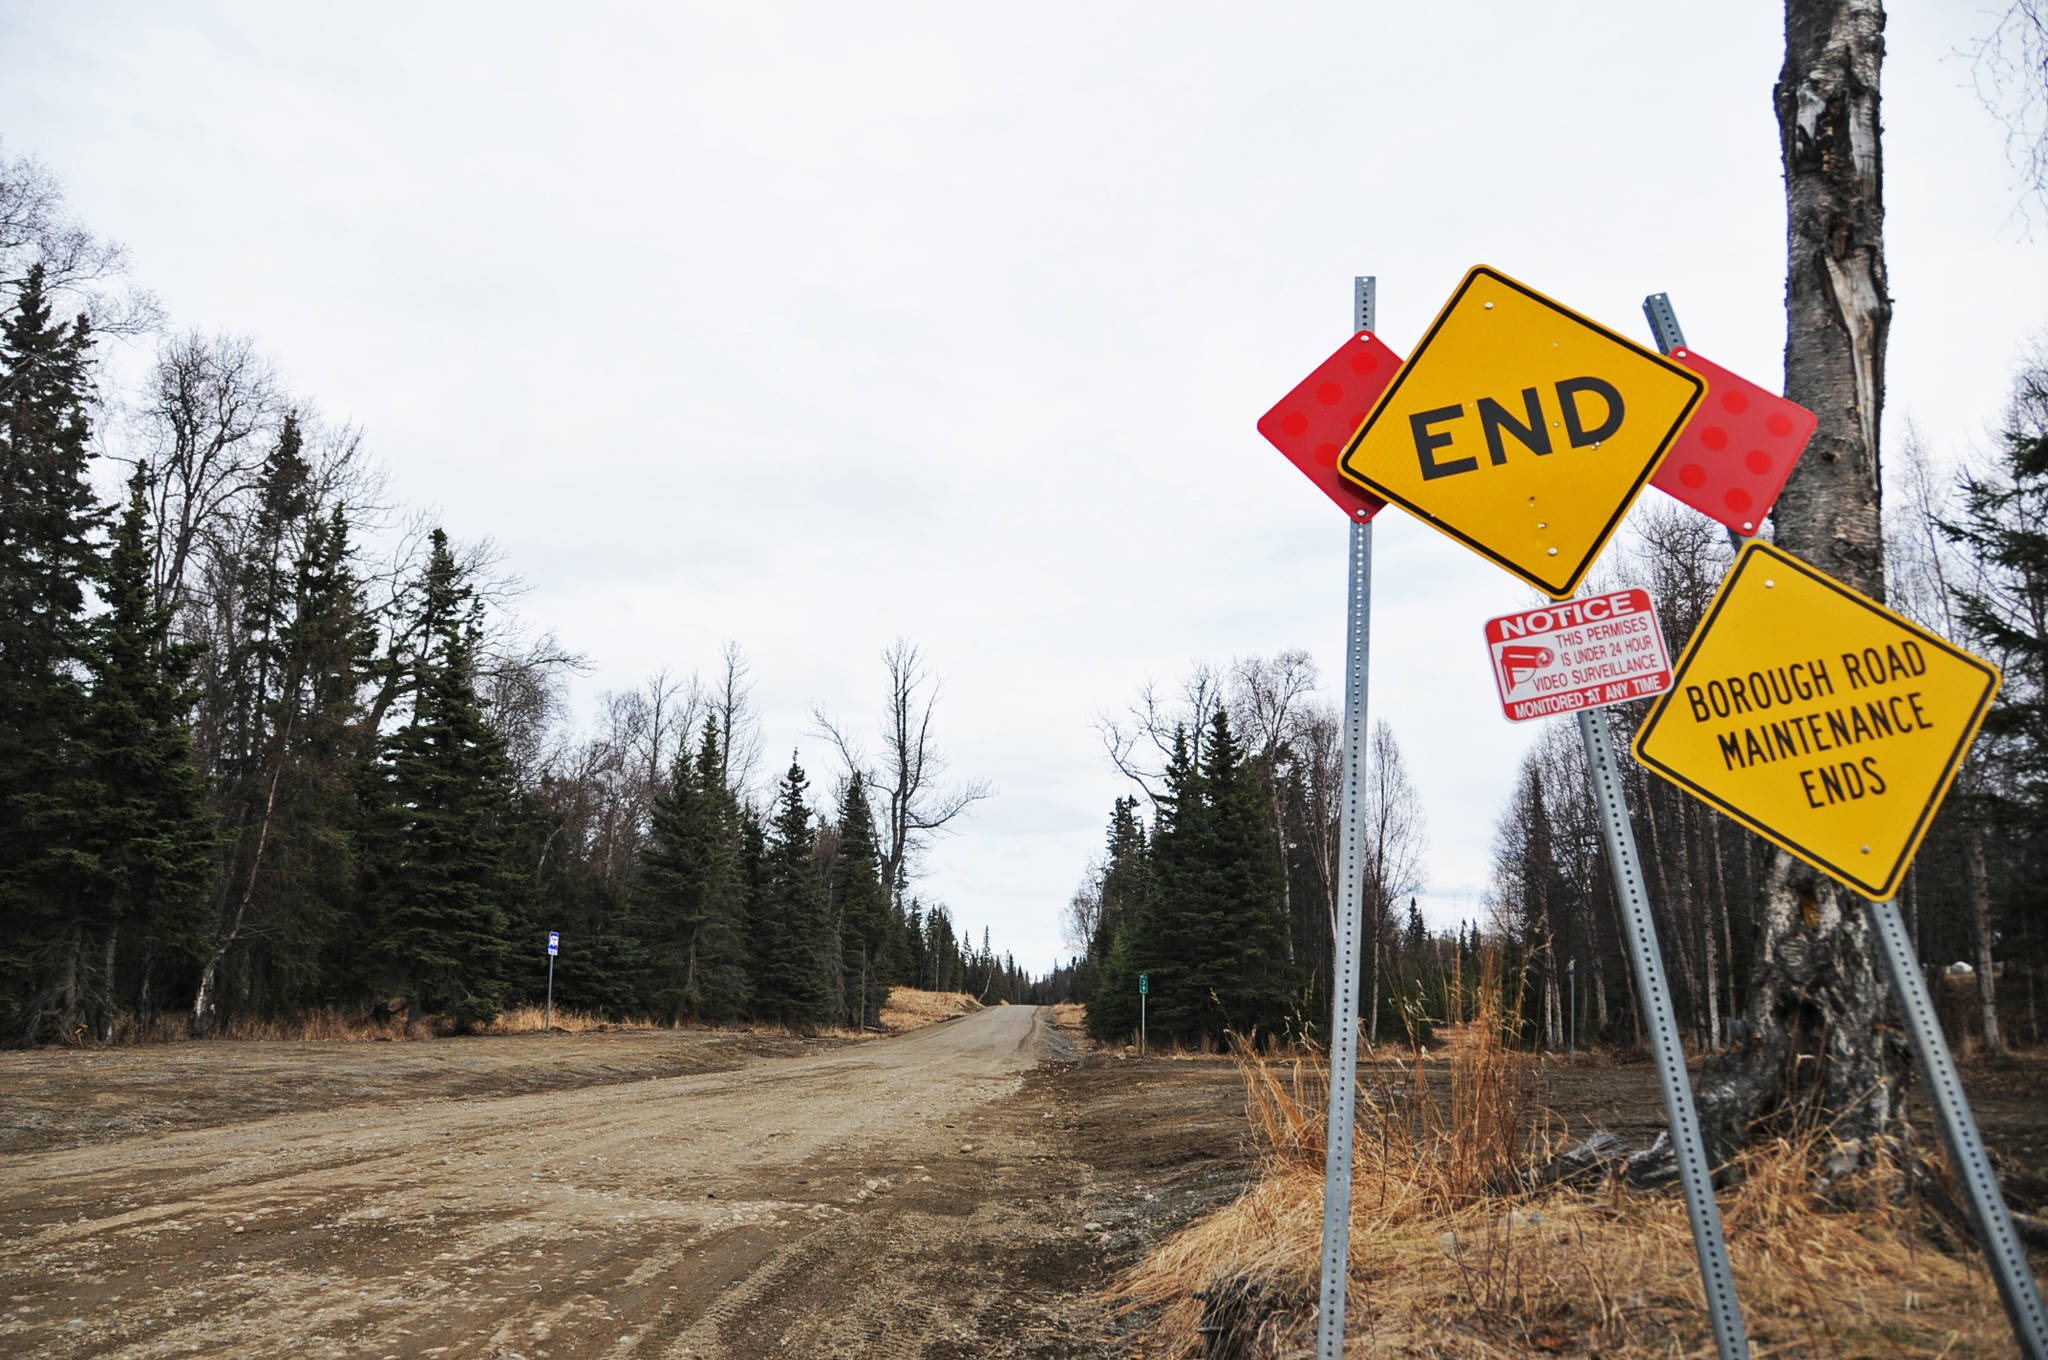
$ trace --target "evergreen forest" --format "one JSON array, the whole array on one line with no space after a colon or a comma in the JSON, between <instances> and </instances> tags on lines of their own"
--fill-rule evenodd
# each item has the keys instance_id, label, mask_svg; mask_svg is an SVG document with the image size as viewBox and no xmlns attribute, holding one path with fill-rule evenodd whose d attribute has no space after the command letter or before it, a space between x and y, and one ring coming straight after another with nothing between
<instances>
[{"instance_id":1,"label":"evergreen forest","mask_svg":"<svg viewBox=\"0 0 2048 1360\"><path fill-rule=\"evenodd\" d=\"M183 1032L198 1036L329 1009L468 1031L544 996L549 930L562 937L554 1004L612 1019L872 1028L892 986L971 992L986 1002L1033 999L1047 988L914 891L921 847L986 790L933 784L932 681L915 647L901 641L884 654L894 721L872 765L843 733L828 729L842 768L824 785L796 757L764 788L745 654L728 644L715 684L656 675L641 690L605 696L595 730L570 723L563 693L580 659L517 619L518 583L491 551L394 506L355 429L331 423L284 387L249 341L168 330L153 299L129 280L124 253L66 217L61 183L34 160L0 158L0 923L0 1032L14 1043L84 1043ZM147 367L117 379L105 359L109 337Z\"/></svg>"}]
</instances>

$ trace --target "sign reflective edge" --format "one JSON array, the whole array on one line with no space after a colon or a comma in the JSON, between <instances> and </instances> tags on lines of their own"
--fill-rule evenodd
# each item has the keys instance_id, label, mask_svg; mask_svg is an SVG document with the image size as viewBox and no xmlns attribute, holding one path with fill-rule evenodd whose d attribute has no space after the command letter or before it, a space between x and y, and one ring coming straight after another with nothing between
<instances>
[{"instance_id":1,"label":"sign reflective edge","mask_svg":"<svg viewBox=\"0 0 2048 1360\"><path fill-rule=\"evenodd\" d=\"M1674 667L1672 688L1654 700L1630 746L1637 761L1774 844L1873 901L1892 899L1978 733L2003 680L2000 670L1913 621L1907 619L1772 543L1752 539L1743 546L1711 605ZM1984 675L1988 683L1916 821L1899 856L1881 881L1874 881L1830 860L1719 798L1676 771L1645 754L1643 746L1679 692L1696 653L1741 576L1760 556L1776 567L1794 571L1865 608L1895 621L1944 653Z\"/></svg>"},{"instance_id":2,"label":"sign reflective edge","mask_svg":"<svg viewBox=\"0 0 2048 1360\"><path fill-rule=\"evenodd\" d=\"M1707 383L1699 374L1483 263L1470 269L1339 455L1337 464L1340 475L1383 500L1399 505L1425 523L1456 540L1556 600L1567 600L1576 590L1706 394ZM1350 460L1386 408L1395 400L1405 381L1463 297L1483 276L1573 319L1692 384L1694 393L1598 534L1584 559L1573 565L1567 578L1557 581L1546 580L1516 564L1387 487L1351 469Z\"/></svg>"}]
</instances>

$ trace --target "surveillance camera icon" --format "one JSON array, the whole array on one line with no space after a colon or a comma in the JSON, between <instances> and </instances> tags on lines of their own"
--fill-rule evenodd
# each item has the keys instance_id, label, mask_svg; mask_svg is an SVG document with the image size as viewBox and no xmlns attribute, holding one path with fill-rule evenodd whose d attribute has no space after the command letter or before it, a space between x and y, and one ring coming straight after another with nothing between
<instances>
[{"instance_id":1,"label":"surveillance camera icon","mask_svg":"<svg viewBox=\"0 0 2048 1360\"><path fill-rule=\"evenodd\" d=\"M1502 648L1497 661L1510 691L1534 674L1551 666L1555 660L1555 653L1549 648L1526 645L1510 645Z\"/></svg>"}]
</instances>

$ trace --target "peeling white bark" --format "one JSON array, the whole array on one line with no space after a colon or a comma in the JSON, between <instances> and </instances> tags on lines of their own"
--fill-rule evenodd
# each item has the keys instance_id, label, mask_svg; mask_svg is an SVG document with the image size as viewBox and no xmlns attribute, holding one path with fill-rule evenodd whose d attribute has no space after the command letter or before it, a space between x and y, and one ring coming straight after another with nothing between
<instances>
[{"instance_id":1,"label":"peeling white bark","mask_svg":"<svg viewBox=\"0 0 2048 1360\"><path fill-rule=\"evenodd\" d=\"M1884 590L1879 451L1890 310L1884 261L1879 86L1885 16L1881 0L1786 0L1786 58L1775 90L1787 199L1786 396L1816 412L1820 425L1773 512L1777 544L1880 601ZM1860 898L1801 863L1776 851L1758 901L1759 926L1744 1045L1708 1062L1701 1084L1701 1114L1710 1139L1724 1153L1754 1133L1814 1118L1838 1138L1868 1148L1900 1113L1905 1059Z\"/></svg>"}]
</instances>

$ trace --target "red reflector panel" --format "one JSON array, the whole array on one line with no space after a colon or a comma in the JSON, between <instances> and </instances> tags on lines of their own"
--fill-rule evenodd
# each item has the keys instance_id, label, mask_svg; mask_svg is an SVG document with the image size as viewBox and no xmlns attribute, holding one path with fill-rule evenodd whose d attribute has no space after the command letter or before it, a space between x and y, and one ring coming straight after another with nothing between
<instances>
[{"instance_id":1,"label":"red reflector panel","mask_svg":"<svg viewBox=\"0 0 2048 1360\"><path fill-rule=\"evenodd\" d=\"M1338 455L1400 367L1402 359L1370 332L1361 330L1257 422L1259 431L1352 519L1369 521L1386 503L1345 480L1337 470Z\"/></svg>"},{"instance_id":2,"label":"red reflector panel","mask_svg":"<svg viewBox=\"0 0 2048 1360\"><path fill-rule=\"evenodd\" d=\"M1814 413L1703 358L1688 348L1679 348L1668 357L1705 378L1708 392L1651 478L1651 484L1743 535L1754 536L1761 528L1818 422Z\"/></svg>"}]
</instances>

